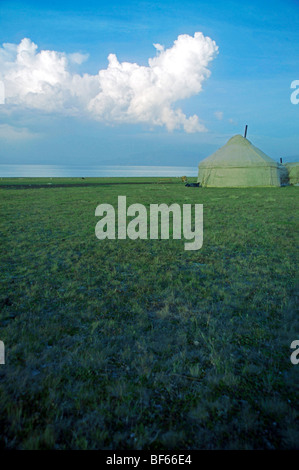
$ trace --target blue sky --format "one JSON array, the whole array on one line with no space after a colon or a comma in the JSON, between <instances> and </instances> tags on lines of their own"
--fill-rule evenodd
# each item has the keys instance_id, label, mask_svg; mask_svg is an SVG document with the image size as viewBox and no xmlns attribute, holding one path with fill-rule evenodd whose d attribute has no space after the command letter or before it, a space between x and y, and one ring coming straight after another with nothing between
<instances>
[{"instance_id":1,"label":"blue sky","mask_svg":"<svg viewBox=\"0 0 299 470\"><path fill-rule=\"evenodd\" d=\"M29 1L23 2L0 0L0 44L6 43L19 44L23 38L28 38L39 47L37 51L46 50L61 52L67 55L79 52L87 60L69 65L73 74L96 76L99 70L107 70L109 54L116 54L118 61L148 67L148 59L156 56L157 52L153 45L159 43L169 50L180 35L194 36L197 31L216 42L219 50L207 66L211 73L202 83L202 90L184 98L182 90L178 93L178 99L171 102L171 108L180 108L184 114L181 123L193 115L197 116L205 131L186 132L187 124L173 130L149 120L144 122L138 118L106 121L105 111L98 120L85 113L65 113L55 109L30 107L27 102L12 106L6 103L0 105L0 164L86 165L152 165L197 166L198 162L220 147L234 134L242 133L248 123L248 139L276 160L283 156L284 161L299 160L299 106L291 103L291 82L299 79L299 0L273 1L176 1L72 1Z\"/></svg>"}]
</instances>

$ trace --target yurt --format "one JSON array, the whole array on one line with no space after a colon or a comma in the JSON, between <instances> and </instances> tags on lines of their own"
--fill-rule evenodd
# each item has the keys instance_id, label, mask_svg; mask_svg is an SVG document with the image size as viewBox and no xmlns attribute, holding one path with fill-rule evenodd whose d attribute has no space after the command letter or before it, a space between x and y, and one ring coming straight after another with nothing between
<instances>
[{"instance_id":1,"label":"yurt","mask_svg":"<svg viewBox=\"0 0 299 470\"><path fill-rule=\"evenodd\" d=\"M252 144L250 141L240 135L234 135L226 144L211 155L200 162L198 168L198 177L197 182L204 187L231 187L280 186L280 175L278 163Z\"/></svg>"},{"instance_id":2,"label":"yurt","mask_svg":"<svg viewBox=\"0 0 299 470\"><path fill-rule=\"evenodd\" d=\"M292 185L299 184L299 162L294 162L292 163L286 163L285 166L287 169L288 170L289 182Z\"/></svg>"}]
</instances>

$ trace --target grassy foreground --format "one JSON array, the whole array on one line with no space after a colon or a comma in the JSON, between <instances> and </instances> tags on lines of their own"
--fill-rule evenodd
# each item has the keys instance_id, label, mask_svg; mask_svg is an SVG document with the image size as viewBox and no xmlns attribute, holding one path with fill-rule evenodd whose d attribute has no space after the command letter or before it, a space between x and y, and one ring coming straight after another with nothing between
<instances>
[{"instance_id":1,"label":"grassy foreground","mask_svg":"<svg viewBox=\"0 0 299 470\"><path fill-rule=\"evenodd\" d=\"M6 365L0 365L0 447L5 448L32 449L177 449L299 449L299 367L290 363L290 343L298 338L299 326L296 292L296 273L298 269L298 188L202 189L185 187L181 182L141 185L112 183L133 182L124 178L107 181L106 185L68 187L26 187L26 179L22 179L22 189L2 187L10 179L2 179L0 185L1 218L0 337L6 348ZM152 203L202 203L204 207L204 243L201 251L184 251L184 240L97 240L94 231L97 220L94 214L97 205L105 202L117 207L117 195L127 195L127 205L138 202L148 207Z\"/></svg>"}]
</instances>

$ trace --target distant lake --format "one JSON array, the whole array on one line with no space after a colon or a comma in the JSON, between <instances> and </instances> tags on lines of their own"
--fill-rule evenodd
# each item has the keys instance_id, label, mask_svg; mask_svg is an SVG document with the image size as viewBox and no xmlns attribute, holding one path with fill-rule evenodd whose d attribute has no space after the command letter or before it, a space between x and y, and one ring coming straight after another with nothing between
<instances>
[{"instance_id":1,"label":"distant lake","mask_svg":"<svg viewBox=\"0 0 299 470\"><path fill-rule=\"evenodd\" d=\"M197 176L197 167L165 166L88 166L90 167L82 166L44 165L14 165L0 164L0 177L114 177L126 177L142 176L146 177L175 176Z\"/></svg>"}]
</instances>

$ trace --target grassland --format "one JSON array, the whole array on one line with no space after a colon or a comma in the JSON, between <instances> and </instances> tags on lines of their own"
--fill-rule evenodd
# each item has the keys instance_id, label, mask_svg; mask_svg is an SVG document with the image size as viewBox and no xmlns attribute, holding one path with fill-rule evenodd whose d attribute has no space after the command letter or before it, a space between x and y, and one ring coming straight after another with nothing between
<instances>
[{"instance_id":1,"label":"grassland","mask_svg":"<svg viewBox=\"0 0 299 470\"><path fill-rule=\"evenodd\" d=\"M16 181L4 178L0 181L1 235L0 338L6 345L6 364L0 366L0 447L8 449L177 449L293 449L299 447L299 367L290 363L290 343L298 338L299 328L296 293L298 265L298 188L203 189L186 187L175 178L171 181L153 180L156 184L133 184L144 180L132 179L78 180L22 179ZM126 195L128 204L139 202L147 207L152 203L202 203L204 207L204 243L201 250L184 252L183 240L98 240L95 236L95 207L104 201L117 207L117 195Z\"/></svg>"}]
</instances>

